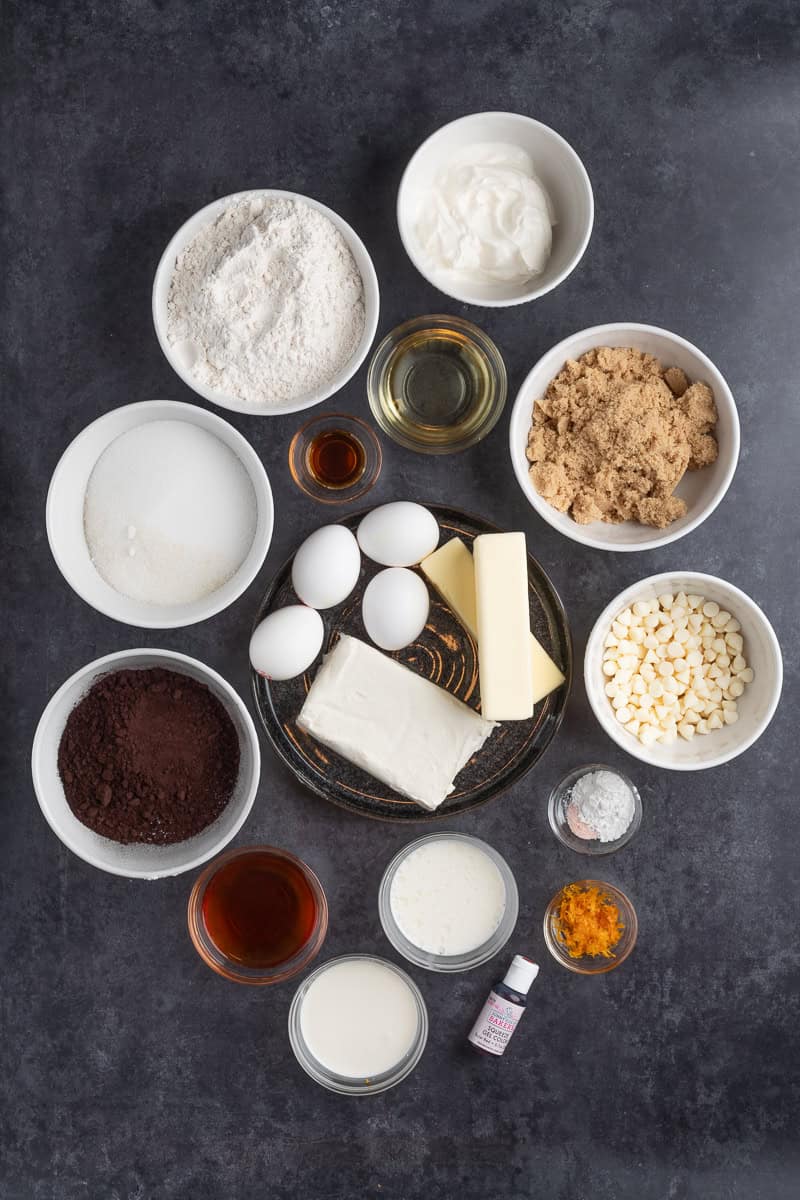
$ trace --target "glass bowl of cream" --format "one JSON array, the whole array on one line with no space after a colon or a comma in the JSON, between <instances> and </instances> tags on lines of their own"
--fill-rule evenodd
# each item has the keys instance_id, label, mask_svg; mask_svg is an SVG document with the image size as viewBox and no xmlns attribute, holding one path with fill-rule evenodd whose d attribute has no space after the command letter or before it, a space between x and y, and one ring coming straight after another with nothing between
<instances>
[{"instance_id":1,"label":"glass bowl of cream","mask_svg":"<svg viewBox=\"0 0 800 1200\"><path fill-rule=\"evenodd\" d=\"M397 216L401 240L414 265L433 286L460 302L485 306L508 306L535 299L556 287L574 270L584 253L592 231L594 210L591 184L581 160L569 144L551 128L520 113L488 112L468 115L440 128L420 146L407 165L398 191Z\"/></svg>"},{"instance_id":2,"label":"glass bowl of cream","mask_svg":"<svg viewBox=\"0 0 800 1200\"><path fill-rule=\"evenodd\" d=\"M290 1009L288 1027L291 1046L302 1069L321 1086L343 1095L375 1095L397 1085L414 1070L425 1048L429 1025L426 1007L419 989L402 969L381 957L354 953L332 959L316 969L298 988Z\"/></svg>"},{"instance_id":3,"label":"glass bowl of cream","mask_svg":"<svg viewBox=\"0 0 800 1200\"><path fill-rule=\"evenodd\" d=\"M384 932L396 951L414 965L438 972L451 973L467 971L488 961L505 946L516 924L519 906L517 884L507 863L495 849L476 837L457 833L439 832L411 841L390 861L380 885L378 901L379 915Z\"/></svg>"}]
</instances>

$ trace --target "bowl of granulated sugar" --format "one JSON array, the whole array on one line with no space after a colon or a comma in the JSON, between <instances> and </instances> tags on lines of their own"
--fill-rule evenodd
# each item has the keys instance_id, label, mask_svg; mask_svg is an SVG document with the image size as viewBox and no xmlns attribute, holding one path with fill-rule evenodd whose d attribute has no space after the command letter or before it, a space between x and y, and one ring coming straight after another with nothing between
<instances>
[{"instance_id":1,"label":"bowl of granulated sugar","mask_svg":"<svg viewBox=\"0 0 800 1200\"><path fill-rule=\"evenodd\" d=\"M205 620L232 604L250 585L263 563L271 541L274 513L271 489L263 464L247 440L223 419L194 406L160 400L124 406L100 417L81 432L65 450L53 474L47 498L46 522L49 545L66 582L92 607L120 622L143 628L177 628Z\"/></svg>"},{"instance_id":2,"label":"bowl of granulated sugar","mask_svg":"<svg viewBox=\"0 0 800 1200\"><path fill-rule=\"evenodd\" d=\"M338 392L361 366L374 340L379 312L379 284L370 255L352 227L327 206L294 192L258 188L226 196L202 208L177 231L164 252L155 275L152 303L155 331L168 362L187 385L210 402L233 411L263 416L287 414L310 408Z\"/></svg>"}]
</instances>

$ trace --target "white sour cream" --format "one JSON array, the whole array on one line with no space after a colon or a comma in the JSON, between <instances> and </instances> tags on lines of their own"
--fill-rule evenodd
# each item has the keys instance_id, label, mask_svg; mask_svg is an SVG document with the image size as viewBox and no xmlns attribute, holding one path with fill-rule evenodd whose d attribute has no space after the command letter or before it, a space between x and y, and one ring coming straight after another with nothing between
<instances>
[{"instance_id":1,"label":"white sour cream","mask_svg":"<svg viewBox=\"0 0 800 1200\"><path fill-rule=\"evenodd\" d=\"M439 173L432 188L419 207L416 232L419 242L433 269L454 274L466 282L522 282L542 272L551 253L554 218L549 198L537 179L531 157L519 147L504 143L475 143L460 150Z\"/></svg>"},{"instance_id":2,"label":"white sour cream","mask_svg":"<svg viewBox=\"0 0 800 1200\"><path fill-rule=\"evenodd\" d=\"M392 881L389 898L391 910L398 928L409 941L424 951L442 956L466 954L484 944L498 928L506 908L506 892L504 880L494 861L479 847L456 838L441 837L420 846L399 864Z\"/></svg>"},{"instance_id":3,"label":"white sour cream","mask_svg":"<svg viewBox=\"0 0 800 1200\"><path fill-rule=\"evenodd\" d=\"M328 1070L351 1079L373 1078L395 1067L411 1049L417 1037L419 1025L419 1014L414 994L402 975L381 961L354 958L334 962L314 979L303 999L300 1014L300 1032L312 1056Z\"/></svg>"}]
</instances>

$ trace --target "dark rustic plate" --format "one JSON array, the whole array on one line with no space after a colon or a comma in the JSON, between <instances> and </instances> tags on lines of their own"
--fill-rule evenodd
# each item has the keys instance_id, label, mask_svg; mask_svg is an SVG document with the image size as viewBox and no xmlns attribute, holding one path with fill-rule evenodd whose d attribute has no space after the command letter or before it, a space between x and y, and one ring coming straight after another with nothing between
<instances>
[{"instance_id":1,"label":"dark rustic plate","mask_svg":"<svg viewBox=\"0 0 800 1200\"><path fill-rule=\"evenodd\" d=\"M528 555L531 630L566 675L566 684L539 703L530 721L502 723L457 777L455 790L437 810L429 812L334 753L298 728L296 720L319 665L319 658L304 675L288 681L270 682L252 671L253 694L264 728L277 753L301 782L320 795L349 810L374 818L407 821L425 821L452 817L493 799L525 774L543 754L560 725L565 709L572 676L572 647L566 616L558 594L539 563ZM391 656L474 707L479 708L477 656L475 643L438 594L429 586L431 606L427 625L415 643ZM349 634L371 644L361 620L361 600L368 581L382 568L364 557L357 587L344 603L322 613L326 634L322 653L328 652L339 633ZM427 505L437 518L442 532L440 544L458 535L470 546L477 535L498 530L491 523L456 509L438 505ZM256 624L274 610L299 601L291 587L291 558L278 572L264 598L256 618ZM354 532L365 511L346 516L341 522Z\"/></svg>"}]
</instances>

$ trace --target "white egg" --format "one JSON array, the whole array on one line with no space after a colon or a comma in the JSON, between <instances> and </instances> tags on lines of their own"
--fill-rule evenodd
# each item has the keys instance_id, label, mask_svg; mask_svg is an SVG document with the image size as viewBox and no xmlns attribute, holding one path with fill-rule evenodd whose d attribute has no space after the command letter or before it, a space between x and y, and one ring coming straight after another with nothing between
<instances>
[{"instance_id":1,"label":"white egg","mask_svg":"<svg viewBox=\"0 0 800 1200\"><path fill-rule=\"evenodd\" d=\"M296 677L308 669L321 650L324 636L323 622L318 612L304 605L291 605L273 612L260 622L252 634L249 647L250 662L256 672L272 680L284 680Z\"/></svg>"},{"instance_id":2,"label":"white egg","mask_svg":"<svg viewBox=\"0 0 800 1200\"><path fill-rule=\"evenodd\" d=\"M383 649L391 651L402 649L417 638L425 626L429 611L429 594L424 581L413 572L405 568L391 567L380 572L373 578L365 589L362 601L362 617L367 633L374 643Z\"/></svg>"},{"instance_id":3,"label":"white egg","mask_svg":"<svg viewBox=\"0 0 800 1200\"><path fill-rule=\"evenodd\" d=\"M439 526L431 512L418 503L400 501L379 506L367 514L359 524L357 532L358 542L364 554L374 561L387 566L404 567L416 565L437 547L439 539Z\"/></svg>"},{"instance_id":4,"label":"white egg","mask_svg":"<svg viewBox=\"0 0 800 1200\"><path fill-rule=\"evenodd\" d=\"M333 524L321 527L309 536L296 552L292 568L292 583L295 591L304 604L316 609L327 609L344 601L354 588L359 576L361 561L357 541L351 531L342 525Z\"/></svg>"}]
</instances>

